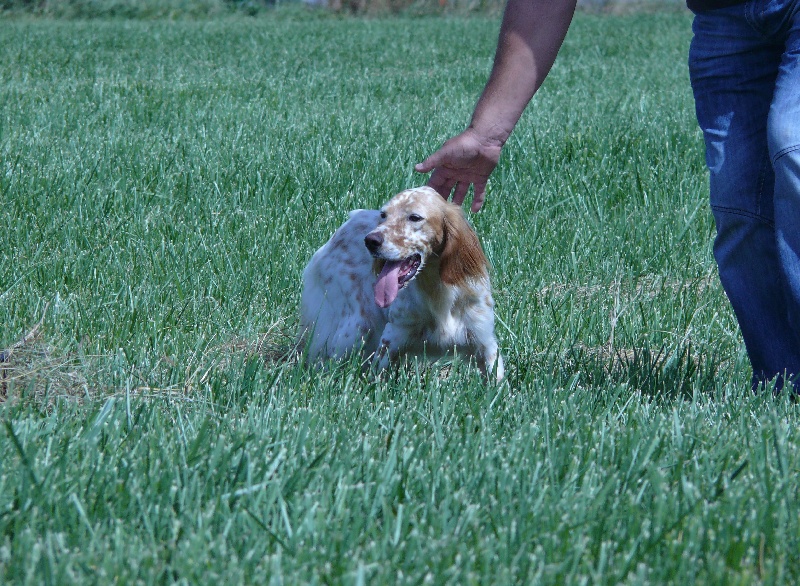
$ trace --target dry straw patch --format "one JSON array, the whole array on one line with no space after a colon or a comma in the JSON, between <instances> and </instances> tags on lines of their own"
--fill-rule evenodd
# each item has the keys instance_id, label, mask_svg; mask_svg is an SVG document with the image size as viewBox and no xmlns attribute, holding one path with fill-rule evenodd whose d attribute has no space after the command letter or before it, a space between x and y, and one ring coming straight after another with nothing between
<instances>
[{"instance_id":1,"label":"dry straw patch","mask_svg":"<svg viewBox=\"0 0 800 586\"><path fill-rule=\"evenodd\" d=\"M76 356L61 356L43 338L43 326L49 304L45 307L40 321L10 347L0 352L0 402L21 397L19 392L32 391L33 395L28 397L39 403L48 404L57 397L65 397L77 399L90 397L89 388L82 363Z\"/></svg>"},{"instance_id":2,"label":"dry straw patch","mask_svg":"<svg viewBox=\"0 0 800 586\"><path fill-rule=\"evenodd\" d=\"M719 287L716 271L712 270L698 280L671 280L655 275L645 276L635 282L632 287L625 288L619 279L611 283L594 285L574 285L562 282L553 283L543 287L535 293L541 299L551 297L560 298L570 294L583 298L591 298L603 293L618 299L624 291L624 297L630 300L642 297L652 299L665 292L676 294L692 290L699 295L704 294L709 290Z\"/></svg>"},{"instance_id":3,"label":"dry straw patch","mask_svg":"<svg viewBox=\"0 0 800 586\"><path fill-rule=\"evenodd\" d=\"M147 374L138 371L135 367L127 369L126 384L113 376L113 356L107 355L90 356L79 352L64 353L47 341L44 334L44 323L48 307L45 307L40 320L14 344L0 352L0 404L9 401L30 401L48 409L58 399L77 401L91 400L98 397L128 394L132 396L169 397L188 400L208 384L214 374L224 371L239 361L255 357L269 364L291 361L297 354L294 338L288 331L284 320L278 321L253 339L238 338L208 347L205 352L187 357L183 381L170 386L155 386L145 381L167 377L158 375L177 366L175 360L166 356L160 358L153 369Z\"/></svg>"}]
</instances>

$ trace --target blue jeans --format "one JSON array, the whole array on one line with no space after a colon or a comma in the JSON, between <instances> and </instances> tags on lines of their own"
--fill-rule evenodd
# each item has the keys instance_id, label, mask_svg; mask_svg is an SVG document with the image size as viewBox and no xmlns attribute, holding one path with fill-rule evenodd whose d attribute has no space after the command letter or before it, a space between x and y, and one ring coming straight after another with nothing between
<instances>
[{"instance_id":1,"label":"blue jeans","mask_svg":"<svg viewBox=\"0 0 800 586\"><path fill-rule=\"evenodd\" d=\"M752 368L754 388L776 377L779 390L785 377L793 381L800 372L800 0L752 0L736 6L695 14L689 64L698 121L705 138L707 163L710 173L710 201L717 228L714 250L720 278L738 320Z\"/></svg>"}]
</instances>

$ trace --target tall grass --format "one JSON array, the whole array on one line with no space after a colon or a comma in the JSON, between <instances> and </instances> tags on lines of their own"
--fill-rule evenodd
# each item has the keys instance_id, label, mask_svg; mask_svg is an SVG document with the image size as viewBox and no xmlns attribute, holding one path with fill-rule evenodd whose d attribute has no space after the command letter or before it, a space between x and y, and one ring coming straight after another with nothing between
<instances>
[{"instance_id":1,"label":"tall grass","mask_svg":"<svg viewBox=\"0 0 800 586\"><path fill-rule=\"evenodd\" d=\"M555 68L513 136L491 183L486 210L472 217L491 260L508 382L490 387L466 364L408 365L381 379L365 376L350 362L316 372L279 355L290 344L299 300L300 272L311 254L355 207L376 207L394 192L424 182L411 166L465 124L490 66L498 24L493 17L353 20L290 12L269 18L192 22L7 22L0 30L0 349L4 401L0 437L0 579L6 582L262 582L791 583L798 579L798 410L790 398L751 394L740 338L709 254L714 227L706 205L706 180L685 65L690 21L681 15L578 16Z\"/></svg>"},{"instance_id":2,"label":"tall grass","mask_svg":"<svg viewBox=\"0 0 800 586\"><path fill-rule=\"evenodd\" d=\"M288 8L299 9L303 7L331 11L337 13L352 13L372 15L403 14L407 15L458 14L478 13L485 14L499 13L505 5L504 0L0 0L0 16L31 16L64 19L180 19L213 18L235 14L253 16L273 12L277 7L284 11ZM682 0L578 0L578 9L597 12L620 12L686 9Z\"/></svg>"}]
</instances>

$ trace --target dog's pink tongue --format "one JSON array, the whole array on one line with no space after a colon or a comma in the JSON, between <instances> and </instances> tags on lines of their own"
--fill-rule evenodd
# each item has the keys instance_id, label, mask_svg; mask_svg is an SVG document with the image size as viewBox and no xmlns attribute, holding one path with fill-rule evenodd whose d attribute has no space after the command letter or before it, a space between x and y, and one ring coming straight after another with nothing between
<instances>
[{"instance_id":1,"label":"dog's pink tongue","mask_svg":"<svg viewBox=\"0 0 800 586\"><path fill-rule=\"evenodd\" d=\"M374 287L375 302L382 308L386 308L396 299L399 289L399 285L400 261L386 261Z\"/></svg>"}]
</instances>

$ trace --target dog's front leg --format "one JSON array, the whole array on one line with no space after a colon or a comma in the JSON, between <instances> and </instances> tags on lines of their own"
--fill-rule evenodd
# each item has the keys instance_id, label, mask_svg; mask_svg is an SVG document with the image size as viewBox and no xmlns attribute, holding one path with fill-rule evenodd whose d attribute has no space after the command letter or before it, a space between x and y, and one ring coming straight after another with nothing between
<instances>
[{"instance_id":1,"label":"dog's front leg","mask_svg":"<svg viewBox=\"0 0 800 586\"><path fill-rule=\"evenodd\" d=\"M493 339L479 350L481 353L479 361L479 367L483 375L488 380L490 374L494 373L496 382L501 382L504 377L504 364L502 356L500 355L498 345L495 339Z\"/></svg>"},{"instance_id":2,"label":"dog's front leg","mask_svg":"<svg viewBox=\"0 0 800 586\"><path fill-rule=\"evenodd\" d=\"M385 326L382 333L379 346L373 359L373 365L379 371L387 368L391 362L395 361L399 355L407 345L408 337L405 329L390 323Z\"/></svg>"}]
</instances>

